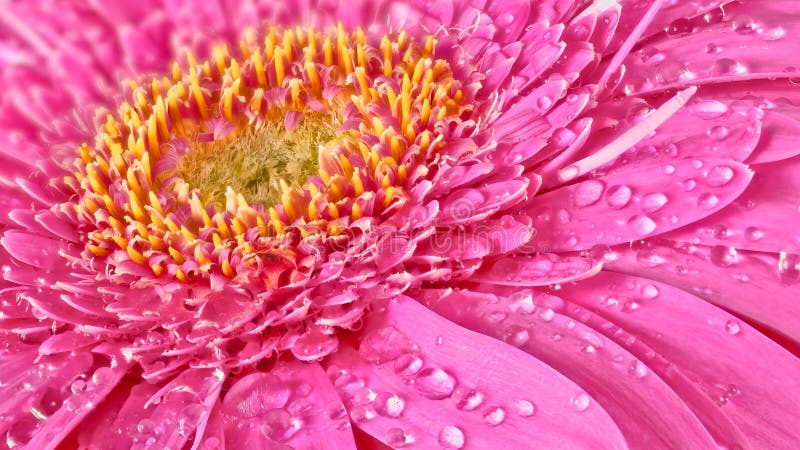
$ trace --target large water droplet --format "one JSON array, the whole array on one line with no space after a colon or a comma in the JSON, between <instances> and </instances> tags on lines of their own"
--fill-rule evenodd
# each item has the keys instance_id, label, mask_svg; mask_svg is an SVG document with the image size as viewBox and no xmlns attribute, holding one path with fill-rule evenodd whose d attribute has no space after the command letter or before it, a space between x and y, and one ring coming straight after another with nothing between
<instances>
[{"instance_id":1,"label":"large water droplet","mask_svg":"<svg viewBox=\"0 0 800 450\"><path fill-rule=\"evenodd\" d=\"M600 198L605 188L604 182L597 180L588 180L588 181L578 184L575 189L574 204L579 207L583 207L591 205L597 202Z\"/></svg>"},{"instance_id":2,"label":"large water droplet","mask_svg":"<svg viewBox=\"0 0 800 450\"><path fill-rule=\"evenodd\" d=\"M461 429L455 426L444 426L440 432L438 438L438 442L441 447L449 449L460 449L464 447L465 443L465 436Z\"/></svg>"},{"instance_id":3,"label":"large water droplet","mask_svg":"<svg viewBox=\"0 0 800 450\"><path fill-rule=\"evenodd\" d=\"M642 296L647 299L652 299L656 298L659 294L659 290L656 286L651 284L646 284L642 289Z\"/></svg>"},{"instance_id":4,"label":"large water droplet","mask_svg":"<svg viewBox=\"0 0 800 450\"><path fill-rule=\"evenodd\" d=\"M289 399L291 391L277 376L263 372L257 372L246 376L233 385L225 397L223 403L223 408L231 414L249 418L263 415L271 410L284 407Z\"/></svg>"},{"instance_id":5,"label":"large water droplet","mask_svg":"<svg viewBox=\"0 0 800 450\"><path fill-rule=\"evenodd\" d=\"M415 385L417 390L423 395L432 399L442 399L451 395L456 385L456 381L454 377L444 370L437 368L427 368L420 371L415 378Z\"/></svg>"},{"instance_id":6,"label":"large water droplet","mask_svg":"<svg viewBox=\"0 0 800 450\"><path fill-rule=\"evenodd\" d=\"M624 207L629 203L632 193L630 188L625 185L616 185L609 188L606 194L606 201L609 207L613 209L620 209Z\"/></svg>"},{"instance_id":7,"label":"large water droplet","mask_svg":"<svg viewBox=\"0 0 800 450\"><path fill-rule=\"evenodd\" d=\"M423 363L422 359L416 355L412 354L405 354L407 355L402 355L395 360L394 367L395 371L398 375L405 376L412 376L418 373L422 367Z\"/></svg>"},{"instance_id":8,"label":"large water droplet","mask_svg":"<svg viewBox=\"0 0 800 450\"><path fill-rule=\"evenodd\" d=\"M264 415L261 430L266 436L275 441L284 442L290 439L300 428L300 422L296 419L287 411L281 408L277 408L269 411Z\"/></svg>"},{"instance_id":9,"label":"large water droplet","mask_svg":"<svg viewBox=\"0 0 800 450\"><path fill-rule=\"evenodd\" d=\"M463 389L459 391L457 396L456 407L462 410L471 411L479 407L483 403L484 397L483 393L479 391Z\"/></svg>"},{"instance_id":10,"label":"large water droplet","mask_svg":"<svg viewBox=\"0 0 800 450\"><path fill-rule=\"evenodd\" d=\"M742 34L747 34L752 33L755 29L755 23L753 19L748 16L743 15L739 15L734 18L731 23L733 28L737 33Z\"/></svg>"},{"instance_id":11,"label":"large water droplet","mask_svg":"<svg viewBox=\"0 0 800 450\"><path fill-rule=\"evenodd\" d=\"M404 354L414 353L418 347L404 334L392 326L387 326L376 329L366 333L361 342L359 348L359 353L365 360L376 363L381 363L394 360Z\"/></svg>"},{"instance_id":12,"label":"large water droplet","mask_svg":"<svg viewBox=\"0 0 800 450\"><path fill-rule=\"evenodd\" d=\"M793 284L800 280L800 255L786 252L781 252L778 264L778 273L782 282L786 284Z\"/></svg>"},{"instance_id":13,"label":"large water droplet","mask_svg":"<svg viewBox=\"0 0 800 450\"><path fill-rule=\"evenodd\" d=\"M407 442L407 438L405 433L402 429L398 428L390 428L386 433L386 444L393 448L401 448L405 446Z\"/></svg>"},{"instance_id":14,"label":"large water droplet","mask_svg":"<svg viewBox=\"0 0 800 450\"><path fill-rule=\"evenodd\" d=\"M721 58L713 63L710 70L711 74L719 76L736 75L747 73L747 68L737 61L729 58Z\"/></svg>"}]
</instances>

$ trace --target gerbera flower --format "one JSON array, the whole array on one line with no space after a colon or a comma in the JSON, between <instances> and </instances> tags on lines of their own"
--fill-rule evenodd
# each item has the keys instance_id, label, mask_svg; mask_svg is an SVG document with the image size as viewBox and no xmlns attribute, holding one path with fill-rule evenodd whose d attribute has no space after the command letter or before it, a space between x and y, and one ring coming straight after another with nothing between
<instances>
[{"instance_id":1,"label":"gerbera flower","mask_svg":"<svg viewBox=\"0 0 800 450\"><path fill-rule=\"evenodd\" d=\"M800 437L797 430L800 250L798 185L800 101L794 57L800 12L794 1L737 2L595 1L270 2L185 1L107 4L39 1L5 3L0 21L3 87L0 143L2 298L0 305L0 446L15 448L457 448L792 448Z\"/></svg>"}]
</instances>

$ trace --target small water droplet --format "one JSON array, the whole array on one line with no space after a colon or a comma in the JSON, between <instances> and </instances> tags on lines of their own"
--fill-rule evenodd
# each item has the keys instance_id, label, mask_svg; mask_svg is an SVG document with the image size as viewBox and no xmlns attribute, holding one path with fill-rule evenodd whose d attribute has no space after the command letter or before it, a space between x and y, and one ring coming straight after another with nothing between
<instances>
[{"instance_id":1,"label":"small water droplet","mask_svg":"<svg viewBox=\"0 0 800 450\"><path fill-rule=\"evenodd\" d=\"M707 185L714 187L720 187L728 184L733 178L735 173L733 169L729 166L719 165L721 166L716 166L710 170L707 176Z\"/></svg>"},{"instance_id":2,"label":"small water droplet","mask_svg":"<svg viewBox=\"0 0 800 450\"><path fill-rule=\"evenodd\" d=\"M719 245L713 247L710 251L710 258L713 263L718 266L723 267L728 267L735 263L737 258L737 252L736 248Z\"/></svg>"},{"instance_id":3,"label":"small water droplet","mask_svg":"<svg viewBox=\"0 0 800 450\"><path fill-rule=\"evenodd\" d=\"M629 203L632 193L630 188L625 185L617 185L608 189L606 196L606 201L609 207L613 209L620 209L624 207Z\"/></svg>"},{"instance_id":4,"label":"small water droplet","mask_svg":"<svg viewBox=\"0 0 800 450\"><path fill-rule=\"evenodd\" d=\"M461 429L455 426L449 425L441 429L438 438L438 442L441 447L449 449L460 449L464 447L465 443L465 436Z\"/></svg>"},{"instance_id":5,"label":"small water droplet","mask_svg":"<svg viewBox=\"0 0 800 450\"><path fill-rule=\"evenodd\" d=\"M705 49L706 53L711 54L719 53L721 50L719 46L713 43L708 43Z\"/></svg>"},{"instance_id":6,"label":"small water droplet","mask_svg":"<svg viewBox=\"0 0 800 450\"><path fill-rule=\"evenodd\" d=\"M456 385L456 380L450 373L438 368L427 368L420 371L415 378L415 385L417 390L426 397L433 399L442 399L451 395Z\"/></svg>"},{"instance_id":7,"label":"small water droplet","mask_svg":"<svg viewBox=\"0 0 800 450\"><path fill-rule=\"evenodd\" d=\"M800 255L786 252L780 252L780 255L778 263L778 273L782 282L786 284L793 284L800 280Z\"/></svg>"},{"instance_id":8,"label":"small water droplet","mask_svg":"<svg viewBox=\"0 0 800 450\"><path fill-rule=\"evenodd\" d=\"M647 235L651 233L655 230L656 226L655 222L647 216L641 215L637 215L632 217L628 220L627 224L637 235L642 236Z\"/></svg>"},{"instance_id":9,"label":"small water droplet","mask_svg":"<svg viewBox=\"0 0 800 450\"><path fill-rule=\"evenodd\" d=\"M531 402L527 400L522 399L514 402L514 409L517 414L522 417L530 417L534 415L536 411L535 405Z\"/></svg>"},{"instance_id":10,"label":"small water droplet","mask_svg":"<svg viewBox=\"0 0 800 450\"><path fill-rule=\"evenodd\" d=\"M505 412L502 408L498 407L492 407L484 414L483 418L486 423L491 426L496 426L500 424L504 421L505 417Z\"/></svg>"},{"instance_id":11,"label":"small water droplet","mask_svg":"<svg viewBox=\"0 0 800 450\"><path fill-rule=\"evenodd\" d=\"M471 411L477 408L482 404L484 399L484 395L479 391L463 389L459 391L457 396L456 407L459 409L467 411Z\"/></svg>"},{"instance_id":12,"label":"small water droplet","mask_svg":"<svg viewBox=\"0 0 800 450\"><path fill-rule=\"evenodd\" d=\"M763 238L763 232L757 227L752 226L746 228L744 234L745 232L745 238L750 241L757 241Z\"/></svg>"},{"instance_id":13,"label":"small water droplet","mask_svg":"<svg viewBox=\"0 0 800 450\"><path fill-rule=\"evenodd\" d=\"M711 74L720 76L744 74L748 70L739 62L729 58L721 58L714 62L710 70Z\"/></svg>"},{"instance_id":14,"label":"small water droplet","mask_svg":"<svg viewBox=\"0 0 800 450\"><path fill-rule=\"evenodd\" d=\"M405 446L407 442L406 434L402 429L398 428L390 428L386 433L386 444L393 448L401 448Z\"/></svg>"},{"instance_id":15,"label":"small water droplet","mask_svg":"<svg viewBox=\"0 0 800 450\"><path fill-rule=\"evenodd\" d=\"M648 372L648 368L645 364L638 360L633 360L629 366L628 371L629 374L634 377L640 379L646 376Z\"/></svg>"},{"instance_id":16,"label":"small water droplet","mask_svg":"<svg viewBox=\"0 0 800 450\"><path fill-rule=\"evenodd\" d=\"M571 403L574 408L578 411L585 411L590 406L591 399L587 393L583 392L574 395L571 399Z\"/></svg>"},{"instance_id":17,"label":"small water droplet","mask_svg":"<svg viewBox=\"0 0 800 450\"><path fill-rule=\"evenodd\" d=\"M668 199L666 195L660 192L646 194L642 199L642 207L645 212L652 213L657 211L664 207L668 201Z\"/></svg>"},{"instance_id":18,"label":"small water droplet","mask_svg":"<svg viewBox=\"0 0 800 450\"><path fill-rule=\"evenodd\" d=\"M702 119L712 119L717 118L725 114L728 110L727 106L722 102L715 100L702 100L695 103L691 106L691 110L694 114Z\"/></svg>"},{"instance_id":19,"label":"small water droplet","mask_svg":"<svg viewBox=\"0 0 800 450\"><path fill-rule=\"evenodd\" d=\"M679 37L691 33L693 28L690 21L686 18L680 18L675 20L669 24L666 30L668 36L673 37Z\"/></svg>"},{"instance_id":20,"label":"small water droplet","mask_svg":"<svg viewBox=\"0 0 800 450\"><path fill-rule=\"evenodd\" d=\"M712 127L707 131L707 135L713 139L719 141L723 140L729 135L729 131L727 127L723 125L717 125Z\"/></svg>"},{"instance_id":21,"label":"small water droplet","mask_svg":"<svg viewBox=\"0 0 800 450\"><path fill-rule=\"evenodd\" d=\"M731 23L733 28L737 33L742 34L747 34L752 33L755 29L755 23L753 19L748 16L743 15L739 15L734 18Z\"/></svg>"},{"instance_id":22,"label":"small water droplet","mask_svg":"<svg viewBox=\"0 0 800 450\"><path fill-rule=\"evenodd\" d=\"M656 298L659 294L659 290L656 286L651 284L646 284L642 289L642 296L647 299L652 299Z\"/></svg>"},{"instance_id":23,"label":"small water droplet","mask_svg":"<svg viewBox=\"0 0 800 450\"><path fill-rule=\"evenodd\" d=\"M776 41L781 39L786 35L786 31L783 27L779 26L773 27L763 27L758 30L760 36L762 40L767 41Z\"/></svg>"},{"instance_id":24,"label":"small water droplet","mask_svg":"<svg viewBox=\"0 0 800 450\"><path fill-rule=\"evenodd\" d=\"M374 402L375 403L376 411L381 415L387 417L399 417L403 412L405 405L405 401L397 395L383 392L377 395Z\"/></svg>"},{"instance_id":25,"label":"small water droplet","mask_svg":"<svg viewBox=\"0 0 800 450\"><path fill-rule=\"evenodd\" d=\"M267 412L263 417L263 421L261 425L261 431L269 438L279 442L284 442L290 439L300 428L300 422L296 419L286 410L282 408L277 408Z\"/></svg>"},{"instance_id":26,"label":"small water droplet","mask_svg":"<svg viewBox=\"0 0 800 450\"><path fill-rule=\"evenodd\" d=\"M710 193L706 193L701 195L698 199L698 205L701 209L708 210L713 209L719 202L719 198L715 195Z\"/></svg>"},{"instance_id":27,"label":"small water droplet","mask_svg":"<svg viewBox=\"0 0 800 450\"><path fill-rule=\"evenodd\" d=\"M575 206L580 207L590 206L598 201L604 192L605 186L603 182L598 180L589 180L579 184L575 187L574 202Z\"/></svg>"},{"instance_id":28,"label":"small water droplet","mask_svg":"<svg viewBox=\"0 0 800 450\"><path fill-rule=\"evenodd\" d=\"M725 329L728 334L731 335L736 335L740 333L741 331L741 327L738 322L734 319L731 319L725 322Z\"/></svg>"},{"instance_id":29,"label":"small water droplet","mask_svg":"<svg viewBox=\"0 0 800 450\"><path fill-rule=\"evenodd\" d=\"M548 109L552 104L553 103L551 99L546 96L542 96L537 99L537 106L539 110L544 111Z\"/></svg>"},{"instance_id":30,"label":"small water droplet","mask_svg":"<svg viewBox=\"0 0 800 450\"><path fill-rule=\"evenodd\" d=\"M674 165L670 164L664 164L662 167L662 172L666 175L670 175L674 173L675 173L676 169Z\"/></svg>"},{"instance_id":31,"label":"small water droplet","mask_svg":"<svg viewBox=\"0 0 800 450\"><path fill-rule=\"evenodd\" d=\"M395 372L399 375L404 376L411 376L417 374L420 370L422 368L423 362L421 358L413 354L406 354L397 358L394 365Z\"/></svg>"}]
</instances>

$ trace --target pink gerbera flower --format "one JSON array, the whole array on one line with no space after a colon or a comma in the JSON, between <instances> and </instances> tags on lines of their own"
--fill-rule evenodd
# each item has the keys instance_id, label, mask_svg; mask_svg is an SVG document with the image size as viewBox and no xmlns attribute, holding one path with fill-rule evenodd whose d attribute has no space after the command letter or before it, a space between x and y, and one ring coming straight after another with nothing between
<instances>
[{"instance_id":1,"label":"pink gerbera flower","mask_svg":"<svg viewBox=\"0 0 800 450\"><path fill-rule=\"evenodd\" d=\"M800 92L795 58L800 9L792 0L708 1L619 0L306 2L232 1L44 2L5 2L0 20L0 74L5 90L0 103L0 265L0 448L307 449L385 448L794 448L797 444L800 255L800 145Z\"/></svg>"}]
</instances>

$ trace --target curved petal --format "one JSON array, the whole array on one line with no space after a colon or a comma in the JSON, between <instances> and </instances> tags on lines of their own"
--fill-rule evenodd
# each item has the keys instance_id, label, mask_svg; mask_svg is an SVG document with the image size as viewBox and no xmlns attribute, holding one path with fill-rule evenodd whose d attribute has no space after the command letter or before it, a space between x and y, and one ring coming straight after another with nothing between
<instances>
[{"instance_id":1,"label":"curved petal","mask_svg":"<svg viewBox=\"0 0 800 450\"><path fill-rule=\"evenodd\" d=\"M764 325L796 342L800 342L800 304L796 300L797 284L800 279L800 259L795 255L787 254L782 258L776 255L739 252L732 252L726 247L709 247L653 241L648 241L632 248L621 246L609 251L606 256L606 269L648 278L677 287L719 306Z\"/></svg>"},{"instance_id":2,"label":"curved petal","mask_svg":"<svg viewBox=\"0 0 800 450\"><path fill-rule=\"evenodd\" d=\"M674 287L642 278L608 272L604 272L595 277L577 284L564 286L561 295L613 322L646 344L692 378L699 389L705 392L716 404L711 407L724 413L743 431L752 448L791 448L800 438L793 412L800 398L800 392L794 380L800 371L800 360L742 321L712 305ZM725 442L729 447L736 444L744 446L745 442ZM697 411L701 418L705 415L703 411Z\"/></svg>"},{"instance_id":3,"label":"curved petal","mask_svg":"<svg viewBox=\"0 0 800 450\"><path fill-rule=\"evenodd\" d=\"M599 244L612 245L663 233L708 216L737 198L750 182L753 173L743 164L733 161L706 159L694 159L652 165L613 174L557 189L537 198L525 212L533 218L536 232L530 244L551 251L585 250Z\"/></svg>"},{"instance_id":4,"label":"curved petal","mask_svg":"<svg viewBox=\"0 0 800 450\"><path fill-rule=\"evenodd\" d=\"M753 181L738 199L717 213L700 221L669 233L663 237L674 240L712 246L720 245L739 249L772 252L800 253L800 227L796 226L800 218L800 181L797 176L800 171L800 157L795 157L788 160L754 166L755 175Z\"/></svg>"},{"instance_id":5,"label":"curved petal","mask_svg":"<svg viewBox=\"0 0 800 450\"><path fill-rule=\"evenodd\" d=\"M714 445L713 440L692 412L659 375L648 374L647 363L630 354L628 350L589 326L555 311L563 309L564 301L552 295L510 287L508 297L457 290L451 293L436 291L425 292L428 305L435 311L463 326L512 344L546 363L581 386L590 395L598 401L619 426L631 448L708 448ZM672 432L677 426L682 433Z\"/></svg>"},{"instance_id":6,"label":"curved petal","mask_svg":"<svg viewBox=\"0 0 800 450\"><path fill-rule=\"evenodd\" d=\"M541 362L504 343L463 329L438 316L407 296L385 305L385 311L375 313L365 326L366 335L359 349L345 348L330 357L328 373L344 400L351 418L358 427L392 447L412 443L423 448L525 448L536 447L627 448L619 431L603 409L578 387Z\"/></svg>"}]
</instances>

